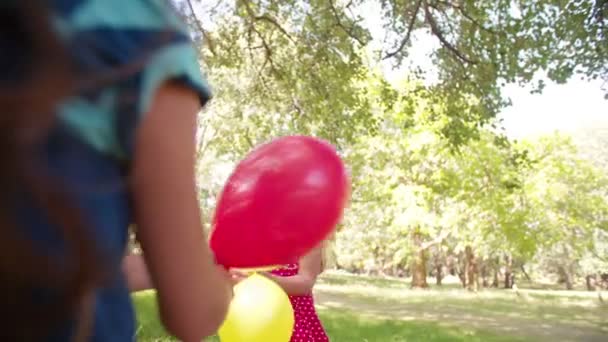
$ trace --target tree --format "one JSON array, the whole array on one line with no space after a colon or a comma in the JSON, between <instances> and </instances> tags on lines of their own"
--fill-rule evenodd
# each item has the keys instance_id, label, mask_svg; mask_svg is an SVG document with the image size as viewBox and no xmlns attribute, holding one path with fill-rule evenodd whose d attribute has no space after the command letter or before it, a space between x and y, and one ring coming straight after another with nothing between
<instances>
[{"instance_id":1,"label":"tree","mask_svg":"<svg viewBox=\"0 0 608 342\"><path fill-rule=\"evenodd\" d=\"M599 231L606 231L608 227L608 179L587 161L580 158L571 140L567 137L555 135L545 137L530 145L531 158L535 160L535 166L530 172L526 191L529 203L534 212L533 220L537 228L535 232L536 239L542 243L543 253L549 266L557 272L567 288L572 290L579 263L585 255L589 255L602 245L602 237L598 241Z\"/></svg>"},{"instance_id":2,"label":"tree","mask_svg":"<svg viewBox=\"0 0 608 342\"><path fill-rule=\"evenodd\" d=\"M334 17L327 11L324 16L317 15L314 20L307 13L299 1L284 1L266 5L253 1L221 2L217 5L224 9L209 12L216 27L210 32L201 27L198 20L193 20L198 31L203 30L203 36L207 37L206 49L202 52L211 82L218 91L216 101L228 107L220 110L245 121L244 125L255 124L258 132L268 136L289 132L315 135L326 139L339 146L345 141L362 132L366 132L376 126L367 113L369 109L361 96L360 81L365 75L365 67L358 49L346 38L346 33L332 30ZM238 143L250 141L255 144L257 140L250 127L238 127L230 128ZM304 7L321 15L324 2L312 2Z\"/></svg>"},{"instance_id":3,"label":"tree","mask_svg":"<svg viewBox=\"0 0 608 342\"><path fill-rule=\"evenodd\" d=\"M407 58L412 48L412 36L423 34L435 39L440 47L432 53L431 60L438 70L439 82L431 87L432 91L445 99L446 124L441 132L456 146L476 135L479 125L490 122L502 107L508 104L500 92L501 84L517 82L527 84L544 72L553 81L564 82L574 75L608 80L608 2L601 0L576 1L548 0L530 2L502 0L482 3L471 0L442 1L438 0L359 0L343 1L309 0L218 0L203 11L197 11L199 1L187 0L181 8L196 31L206 39L202 54L212 77L218 68L230 73L247 68L251 83L241 95L241 101L256 101L256 109L289 116L292 130L318 134L338 144L341 137L333 137L336 131L347 137L375 128L377 124L368 114L368 105L355 86L365 74L365 68L383 59L400 64ZM387 36L378 52L366 58L363 52L370 47L372 27L364 27L362 7L377 4ZM415 78L420 77L415 66L408 71ZM542 91L542 78L535 88ZM206 20L200 20L201 12Z\"/></svg>"},{"instance_id":4,"label":"tree","mask_svg":"<svg viewBox=\"0 0 608 342\"><path fill-rule=\"evenodd\" d=\"M471 246L483 251L486 245L504 249L524 250L526 245L513 227L523 215L516 205L517 194L514 189L522 190L519 181L520 156L503 138L485 130L478 141L471 141L460 148L460 153L454 153L441 131L447 115L440 112L446 107L441 99L414 86L406 84L393 95L399 100L388 103L374 93L384 88L370 86L370 106L383 114L384 119L376 134L361 137L344 153L353 174L353 205L345 218L347 229L337 240L346 239L338 248L353 248L347 254L350 260L341 260L345 263L353 263L353 253L365 254L368 261L363 263L379 269L409 268L413 287L426 287L430 252L446 244L446 239L459 242L449 247L457 253L469 246L470 266L476 259ZM474 268L473 275L469 276L471 288L476 283L479 267Z\"/></svg>"},{"instance_id":5,"label":"tree","mask_svg":"<svg viewBox=\"0 0 608 342\"><path fill-rule=\"evenodd\" d=\"M230 167L253 147L281 134L304 134L322 137L336 145L351 169L353 184L352 202L336 240L338 266L357 271L413 275L413 287L425 287L430 269L440 275L442 259L449 255L461 259L464 285L476 289L479 276L486 279L490 268L497 280L502 264L507 288L512 285L515 267L538 256L556 255L566 250L572 267L589 263L605 247L604 230L603 177L567 152L569 144L542 142L542 150L530 143L514 144L487 128L498 111L509 102L500 95L501 83L532 82L540 72L561 83L576 74L591 78L606 78L606 1L554 1L481 3L470 0L430 1L381 0L377 2L387 35L379 50L372 51L371 28L363 25L361 8L373 0L334 1L270 0L219 0L201 10L197 0L178 0L180 10L195 29L195 39L205 36L199 52L216 95L210 107L201 117L199 134L200 190L201 204L209 213ZM430 57L439 74L437 83L426 84L416 66L407 70L402 84L391 86L377 69L381 60L404 63L413 47L412 37L423 34L435 39L439 46Z\"/></svg>"}]
</instances>

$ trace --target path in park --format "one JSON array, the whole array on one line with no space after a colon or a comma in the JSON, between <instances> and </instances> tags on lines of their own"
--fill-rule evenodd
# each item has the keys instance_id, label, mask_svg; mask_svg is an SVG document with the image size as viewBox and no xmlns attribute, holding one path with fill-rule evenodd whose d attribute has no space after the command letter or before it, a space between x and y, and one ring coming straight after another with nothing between
<instances>
[{"instance_id":1,"label":"path in park","mask_svg":"<svg viewBox=\"0 0 608 342\"><path fill-rule=\"evenodd\" d=\"M460 308L452 308L448 305L439 307L435 306L427 308L416 306L408 307L407 304L397 303L390 305L386 303L371 302L363 298L358 298L337 292L318 290L315 295L317 303L320 307L351 310L359 314L388 319L405 320L422 320L435 322L449 326L455 326L466 327L514 336L523 337L532 341L558 341L565 342L569 341L602 342L608 341L608 329L603 331L592 325L585 326L584 322L573 322L569 323L555 322L547 320L519 318L492 312L484 312L483 315L465 312Z\"/></svg>"}]
</instances>

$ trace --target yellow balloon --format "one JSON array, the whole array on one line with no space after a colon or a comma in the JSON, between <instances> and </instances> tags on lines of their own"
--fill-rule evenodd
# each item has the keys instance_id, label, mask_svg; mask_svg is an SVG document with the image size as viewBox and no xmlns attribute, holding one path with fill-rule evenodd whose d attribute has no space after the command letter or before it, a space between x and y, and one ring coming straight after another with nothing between
<instances>
[{"instance_id":1,"label":"yellow balloon","mask_svg":"<svg viewBox=\"0 0 608 342\"><path fill-rule=\"evenodd\" d=\"M226 319L220 328L218 334L222 342L289 342L293 331L294 323L294 313L288 297L281 287L271 280L258 274L254 274L234 286L234 297L230 305Z\"/></svg>"}]
</instances>

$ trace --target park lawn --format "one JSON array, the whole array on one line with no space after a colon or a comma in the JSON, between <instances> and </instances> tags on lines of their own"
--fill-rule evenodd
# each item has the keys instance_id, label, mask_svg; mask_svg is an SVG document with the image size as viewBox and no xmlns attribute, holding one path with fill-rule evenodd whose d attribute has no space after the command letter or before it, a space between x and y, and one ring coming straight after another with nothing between
<instances>
[{"instance_id":1,"label":"park lawn","mask_svg":"<svg viewBox=\"0 0 608 342\"><path fill-rule=\"evenodd\" d=\"M386 279L347 274L331 273L322 277L317 287L317 292L327 295L338 294L343 298L349 298L362 301L373 306L398 312L398 309L431 309L447 311L460 311L464 313L479 314L499 314L508 317L520 317L529 319L538 318L547 318L553 321L566 321L571 322L578 319L590 324L595 324L599 327L606 323L607 307L598 301L597 293L585 291L565 291L526 289L520 289L517 293L513 290L497 289L482 289L476 293L463 290L459 284L446 284L440 287L432 286L426 290L411 290L409 282L399 279ZM604 297L608 297L608 293L604 293Z\"/></svg>"},{"instance_id":2,"label":"park lawn","mask_svg":"<svg viewBox=\"0 0 608 342\"><path fill-rule=\"evenodd\" d=\"M505 341L524 341L520 339L490 333L480 330L450 326L443 326L436 323L428 322L373 318L366 315L359 315L350 310L320 309L320 315L332 341L342 342L353 341L369 342L374 341L400 342L411 341L487 341L492 342Z\"/></svg>"},{"instance_id":3,"label":"park lawn","mask_svg":"<svg viewBox=\"0 0 608 342\"><path fill-rule=\"evenodd\" d=\"M388 317L395 319L434 322L443 325L462 326L523 338L527 341L554 339L578 341L608 341L608 305L599 301L597 293L584 291L563 291L528 289L521 289L517 291L498 289L482 289L476 293L463 290L459 284L446 284L440 287L434 286L426 290L411 290L408 282L402 279L379 278L337 273L324 274L316 287L318 300L323 306L335 309L357 307L358 311L377 317ZM604 292L604 298L608 297Z\"/></svg>"},{"instance_id":4,"label":"park lawn","mask_svg":"<svg viewBox=\"0 0 608 342\"><path fill-rule=\"evenodd\" d=\"M359 314L355 314L353 310L345 309L326 309L322 308L318 311L332 341L341 342L359 341L363 342L382 341L390 342L413 341L519 341L515 339L478 330L451 326L447 327L431 322L424 322L383 319ZM158 319L155 300L153 292L142 292L134 296L138 319L138 327L137 336L139 341L175 341L163 329ZM208 341L217 341L217 339L211 339Z\"/></svg>"},{"instance_id":5,"label":"park lawn","mask_svg":"<svg viewBox=\"0 0 608 342\"><path fill-rule=\"evenodd\" d=\"M410 290L407 282L401 279L392 279L327 272L317 284L315 294L320 315L332 341L339 342L457 341L530 341L549 340L572 341L606 341L608 334L608 307L598 302L596 294L582 291L556 291L522 290L517 292L501 289L483 289L476 294L463 290L456 284L447 284L441 287L434 286L427 290ZM139 322L137 335L140 341L173 341L163 329L157 317L154 292L142 292L134 296Z\"/></svg>"}]
</instances>

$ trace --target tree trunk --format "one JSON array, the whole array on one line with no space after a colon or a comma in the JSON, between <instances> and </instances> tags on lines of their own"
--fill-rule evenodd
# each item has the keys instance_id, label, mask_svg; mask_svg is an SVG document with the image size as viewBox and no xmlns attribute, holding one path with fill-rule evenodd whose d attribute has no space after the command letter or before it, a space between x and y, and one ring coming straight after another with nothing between
<instances>
[{"instance_id":1,"label":"tree trunk","mask_svg":"<svg viewBox=\"0 0 608 342\"><path fill-rule=\"evenodd\" d=\"M504 279L504 288L507 289L512 289L514 284L514 277L512 271L513 261L512 257L509 255L505 257L506 261Z\"/></svg>"},{"instance_id":2,"label":"tree trunk","mask_svg":"<svg viewBox=\"0 0 608 342\"><path fill-rule=\"evenodd\" d=\"M566 289L568 290L572 290L574 289L572 276L568 271L568 274L566 276Z\"/></svg>"},{"instance_id":3,"label":"tree trunk","mask_svg":"<svg viewBox=\"0 0 608 342\"><path fill-rule=\"evenodd\" d=\"M532 280L528 273L527 273L525 269L525 265L523 263L520 267L520 269L522 273L529 282L532 282Z\"/></svg>"},{"instance_id":4,"label":"tree trunk","mask_svg":"<svg viewBox=\"0 0 608 342\"><path fill-rule=\"evenodd\" d=\"M494 288L498 288L500 285L501 270L500 266L501 262L500 261L500 257L496 257L493 261L492 263L493 279L491 286Z\"/></svg>"},{"instance_id":5,"label":"tree trunk","mask_svg":"<svg viewBox=\"0 0 608 342\"><path fill-rule=\"evenodd\" d=\"M512 287L512 275L510 271L506 271L504 277L504 288L507 289L511 289Z\"/></svg>"},{"instance_id":6,"label":"tree trunk","mask_svg":"<svg viewBox=\"0 0 608 342\"><path fill-rule=\"evenodd\" d=\"M485 288L489 286L488 276L489 278L488 266L486 262L483 262L481 266L481 270L482 286Z\"/></svg>"},{"instance_id":7,"label":"tree trunk","mask_svg":"<svg viewBox=\"0 0 608 342\"><path fill-rule=\"evenodd\" d=\"M416 247L416 251L412 259L410 268L412 275L412 279L411 288L428 288L427 277L427 271L426 267L427 259L426 250L422 246L422 236L418 231L414 231L412 235L412 242L415 249Z\"/></svg>"},{"instance_id":8,"label":"tree trunk","mask_svg":"<svg viewBox=\"0 0 608 342\"><path fill-rule=\"evenodd\" d=\"M466 288L467 281L466 274L466 261L464 255L464 253L460 252L457 257L457 259L455 265L456 272L463 288Z\"/></svg>"},{"instance_id":9,"label":"tree trunk","mask_svg":"<svg viewBox=\"0 0 608 342\"><path fill-rule=\"evenodd\" d=\"M465 250L466 260L466 280L467 290L477 292L479 286L478 285L478 263L476 259L471 246L466 246Z\"/></svg>"},{"instance_id":10,"label":"tree trunk","mask_svg":"<svg viewBox=\"0 0 608 342\"><path fill-rule=\"evenodd\" d=\"M567 290L573 290L574 286L573 285L573 279L572 272L570 272L569 268L564 266L559 266L559 270Z\"/></svg>"},{"instance_id":11,"label":"tree trunk","mask_svg":"<svg viewBox=\"0 0 608 342\"><path fill-rule=\"evenodd\" d=\"M438 252L437 250L437 253L436 251L434 260L436 284L437 286L441 286L442 285L442 281L445 273L445 267L444 262L445 260L443 256L440 247Z\"/></svg>"},{"instance_id":12,"label":"tree trunk","mask_svg":"<svg viewBox=\"0 0 608 342\"><path fill-rule=\"evenodd\" d=\"M441 286L442 284L442 280L444 276L443 266L442 264L438 264L436 267L436 285Z\"/></svg>"},{"instance_id":13,"label":"tree trunk","mask_svg":"<svg viewBox=\"0 0 608 342\"><path fill-rule=\"evenodd\" d=\"M588 275L585 277L586 281L586 286L588 291L595 291L597 287L597 275L593 274L595 275Z\"/></svg>"},{"instance_id":14,"label":"tree trunk","mask_svg":"<svg viewBox=\"0 0 608 342\"><path fill-rule=\"evenodd\" d=\"M426 254L424 250L417 252L412 261L411 269L412 275L412 279L411 288L427 288L428 286L427 280L426 263Z\"/></svg>"}]
</instances>

